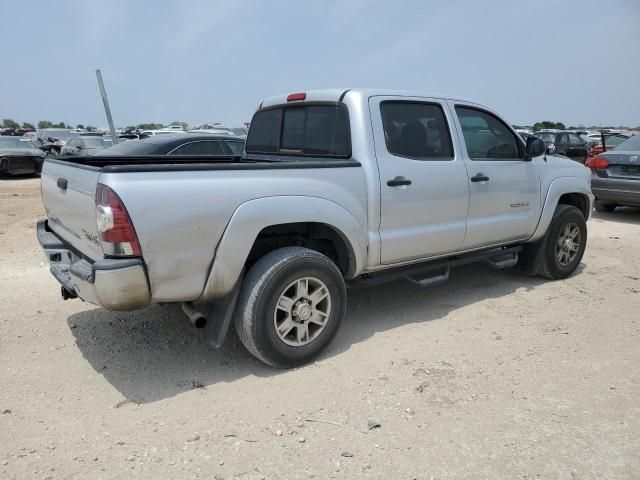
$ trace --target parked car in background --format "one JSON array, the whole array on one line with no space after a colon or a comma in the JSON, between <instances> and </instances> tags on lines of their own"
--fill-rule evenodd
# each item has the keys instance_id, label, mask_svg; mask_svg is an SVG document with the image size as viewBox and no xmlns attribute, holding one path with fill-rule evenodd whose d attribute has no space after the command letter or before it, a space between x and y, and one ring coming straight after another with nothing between
<instances>
[{"instance_id":1,"label":"parked car in background","mask_svg":"<svg viewBox=\"0 0 640 480\"><path fill-rule=\"evenodd\" d=\"M588 156L588 148L585 141L576 133L565 131L561 131L549 132L541 131L533 134L544 141L547 147L547 152L556 154L566 156L580 163L584 164Z\"/></svg>"},{"instance_id":2,"label":"parked car in background","mask_svg":"<svg viewBox=\"0 0 640 480\"><path fill-rule=\"evenodd\" d=\"M223 135L229 135L241 137L246 137L247 132L244 128L238 127L230 127L200 128L201 127L187 131L190 133L203 133Z\"/></svg>"},{"instance_id":3,"label":"parked car in background","mask_svg":"<svg viewBox=\"0 0 640 480\"><path fill-rule=\"evenodd\" d=\"M621 134L606 134L601 136L601 140L595 145L590 149L590 156L594 157L604 152L612 149L620 145L628 139L631 138L627 135ZM604 141L604 144L601 142Z\"/></svg>"},{"instance_id":4,"label":"parked car in background","mask_svg":"<svg viewBox=\"0 0 640 480\"><path fill-rule=\"evenodd\" d=\"M158 135L162 135L181 134L185 133L184 130L165 130L161 129L159 130L144 130L139 133L139 137L140 139Z\"/></svg>"},{"instance_id":5,"label":"parked car in background","mask_svg":"<svg viewBox=\"0 0 640 480\"><path fill-rule=\"evenodd\" d=\"M76 135L71 129L53 128L41 129L37 130L37 138L42 144L40 148L46 153L49 153L54 155L58 155L68 139Z\"/></svg>"},{"instance_id":6,"label":"parked car in background","mask_svg":"<svg viewBox=\"0 0 640 480\"><path fill-rule=\"evenodd\" d=\"M45 154L33 144L29 138L13 136L0 136L0 173L12 175L25 174L32 174L40 172Z\"/></svg>"},{"instance_id":7,"label":"parked car in background","mask_svg":"<svg viewBox=\"0 0 640 480\"><path fill-rule=\"evenodd\" d=\"M113 146L113 140L109 137L98 135L77 135L77 136L70 138L61 149L60 155L92 155L105 148Z\"/></svg>"},{"instance_id":8,"label":"parked car in background","mask_svg":"<svg viewBox=\"0 0 640 480\"><path fill-rule=\"evenodd\" d=\"M612 149L601 153L587 160L586 164L592 171L591 187L596 200L595 205L596 210L609 212L614 210L617 206L633 206L640 207L640 134L627 139Z\"/></svg>"},{"instance_id":9,"label":"parked car in background","mask_svg":"<svg viewBox=\"0 0 640 480\"><path fill-rule=\"evenodd\" d=\"M223 135L183 133L171 135L159 135L137 140L130 140L100 151L95 156L132 155L188 155L192 156L203 155L242 155L244 148L244 140Z\"/></svg>"}]
</instances>

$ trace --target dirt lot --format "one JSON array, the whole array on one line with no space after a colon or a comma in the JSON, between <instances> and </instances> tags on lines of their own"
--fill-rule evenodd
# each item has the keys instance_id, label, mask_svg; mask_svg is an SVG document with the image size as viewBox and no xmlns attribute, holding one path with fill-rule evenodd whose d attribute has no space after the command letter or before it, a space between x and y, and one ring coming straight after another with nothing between
<instances>
[{"instance_id":1,"label":"dirt lot","mask_svg":"<svg viewBox=\"0 0 640 480\"><path fill-rule=\"evenodd\" d=\"M402 282L350 292L349 314L336 341L317 363L294 371L275 371L253 360L234 336L220 352L201 346L193 328L176 307L155 307L136 313L110 313L78 300L64 302L36 243L34 225L44 214L39 194L39 179L0 180L0 479L192 478L394 478L616 479L640 478L640 210L625 209L609 214L597 214L589 224L590 240L580 272L566 281L548 282L479 265L455 270L449 284L424 290ZM368 421L381 424L369 430Z\"/></svg>"}]
</instances>

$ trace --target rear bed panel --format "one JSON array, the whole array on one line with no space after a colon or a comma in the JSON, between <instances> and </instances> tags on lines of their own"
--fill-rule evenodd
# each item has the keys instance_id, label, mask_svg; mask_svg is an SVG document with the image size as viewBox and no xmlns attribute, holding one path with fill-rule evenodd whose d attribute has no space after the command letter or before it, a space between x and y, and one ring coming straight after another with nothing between
<instances>
[{"instance_id":1,"label":"rear bed panel","mask_svg":"<svg viewBox=\"0 0 640 480\"><path fill-rule=\"evenodd\" d=\"M46 160L43 166L41 181L41 186L43 201L49 221L49 227L73 247L86 256L95 260L103 257L97 230L95 208L95 193L100 173L99 168L84 167L56 160Z\"/></svg>"}]
</instances>

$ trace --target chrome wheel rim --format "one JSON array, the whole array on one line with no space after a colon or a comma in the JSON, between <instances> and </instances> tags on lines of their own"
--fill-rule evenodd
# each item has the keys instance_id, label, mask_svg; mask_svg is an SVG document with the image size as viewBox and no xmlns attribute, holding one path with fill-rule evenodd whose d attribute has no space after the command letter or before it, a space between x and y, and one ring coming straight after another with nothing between
<instances>
[{"instance_id":1,"label":"chrome wheel rim","mask_svg":"<svg viewBox=\"0 0 640 480\"><path fill-rule=\"evenodd\" d=\"M556 260L560 266L566 267L576 258L580 245L581 235L579 226L574 222L568 222L560 232L557 239L555 247Z\"/></svg>"},{"instance_id":2,"label":"chrome wheel rim","mask_svg":"<svg viewBox=\"0 0 640 480\"><path fill-rule=\"evenodd\" d=\"M320 279L313 277L302 277L289 284L280 294L275 306L273 319L275 329L281 341L290 346L299 347L306 345L314 341L326 327L331 313L331 299L328 287Z\"/></svg>"}]
</instances>

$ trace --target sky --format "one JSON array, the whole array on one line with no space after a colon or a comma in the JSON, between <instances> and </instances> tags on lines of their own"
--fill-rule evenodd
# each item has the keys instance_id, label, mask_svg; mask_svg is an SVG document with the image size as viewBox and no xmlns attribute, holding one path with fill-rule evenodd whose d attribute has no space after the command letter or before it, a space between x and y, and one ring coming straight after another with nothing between
<instances>
[{"instance_id":1,"label":"sky","mask_svg":"<svg viewBox=\"0 0 640 480\"><path fill-rule=\"evenodd\" d=\"M640 0L527 0L449 0L308 0L149 1L84 0L30 1L0 0L0 117L32 122L46 120L107 126L94 69L102 71L115 124L122 127L147 122L185 121L191 125L217 121L232 126L249 120L263 97L320 88L393 88L452 94L477 101L493 108L514 124L530 124L541 120L560 121L568 125L640 125Z\"/></svg>"}]
</instances>

